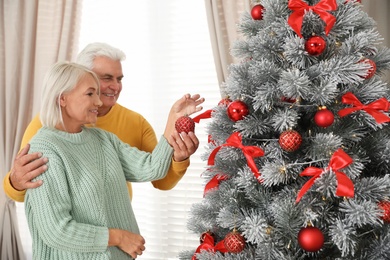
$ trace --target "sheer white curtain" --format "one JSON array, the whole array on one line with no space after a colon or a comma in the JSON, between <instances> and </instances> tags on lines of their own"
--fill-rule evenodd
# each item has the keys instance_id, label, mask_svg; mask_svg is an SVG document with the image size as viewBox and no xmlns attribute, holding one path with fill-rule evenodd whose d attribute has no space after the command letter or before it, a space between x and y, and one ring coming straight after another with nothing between
<instances>
[{"instance_id":1,"label":"sheer white curtain","mask_svg":"<svg viewBox=\"0 0 390 260\"><path fill-rule=\"evenodd\" d=\"M168 112L172 104L185 93L200 93L205 99L204 110L214 107L220 100L219 86L215 70L204 3L198 0L171 0L167 1L147 0L140 1L130 0L92 0L84 0L80 39L80 50L88 43L97 41L106 42L123 50L128 57L123 64L124 75L122 92L118 102L123 105L144 115L152 125L159 137L163 132ZM196 133L201 143L197 153L191 157L191 165L184 177L172 191L162 191L154 189L150 183L134 184L133 206L141 232L146 240L146 250L142 256L136 259L156 259L160 260L175 259L180 251L196 247L199 243L199 236L188 232L186 225L191 205L203 197L203 182L200 176L207 164L200 159L208 140L205 131L207 120L202 120L196 127Z\"/></svg>"},{"instance_id":2,"label":"sheer white curtain","mask_svg":"<svg viewBox=\"0 0 390 260\"><path fill-rule=\"evenodd\" d=\"M44 73L49 65L60 59L71 59L76 52L75 48L77 43L80 5L78 0L33 0L25 1L3 0L0 4L0 132L0 172L1 180L10 169L13 159L18 152L23 133L32 116L37 112L39 105L40 87ZM14 260L25 259L21 244L25 250L27 259L31 259L31 238L25 219L23 204L12 201L5 195L4 190L0 188L0 260Z\"/></svg>"}]
</instances>

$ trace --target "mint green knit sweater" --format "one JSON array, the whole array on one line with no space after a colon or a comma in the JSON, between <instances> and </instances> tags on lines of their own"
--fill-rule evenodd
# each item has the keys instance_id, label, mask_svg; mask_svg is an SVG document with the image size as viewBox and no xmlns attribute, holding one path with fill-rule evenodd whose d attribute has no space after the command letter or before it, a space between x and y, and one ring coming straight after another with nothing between
<instances>
[{"instance_id":1,"label":"mint green knit sweater","mask_svg":"<svg viewBox=\"0 0 390 260\"><path fill-rule=\"evenodd\" d=\"M28 190L25 199L25 211L33 242L33 259L42 260L67 260L132 259L117 247L108 247L108 228L118 228L140 234L135 218L126 185L126 180L133 182L144 182L164 178L169 167L173 150L163 136L152 154L143 152L120 141L115 135L97 128L83 128L82 132L73 134L43 127L30 142L30 153L39 151L49 159L47 171L37 178L43 180L43 185L38 188Z\"/></svg>"}]
</instances>

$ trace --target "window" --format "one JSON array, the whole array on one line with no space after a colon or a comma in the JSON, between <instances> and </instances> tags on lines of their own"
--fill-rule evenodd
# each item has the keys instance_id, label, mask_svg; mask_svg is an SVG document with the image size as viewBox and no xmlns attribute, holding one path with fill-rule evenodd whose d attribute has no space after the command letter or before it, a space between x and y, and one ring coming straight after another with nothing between
<instances>
[{"instance_id":1,"label":"window","mask_svg":"<svg viewBox=\"0 0 390 260\"><path fill-rule=\"evenodd\" d=\"M123 63L123 89L118 102L123 105L142 114L153 125L158 138L163 133L169 109L174 102L186 93L198 93L205 97L204 110L212 108L220 101L220 95L210 42L204 1L194 0L171 0L167 1L149 0L140 1L118 0L111 1L99 0L84 0L79 50L89 43L97 41L105 42L121 49L126 53L127 58ZM142 234L146 241L146 252L138 259L175 259L181 250L196 248L199 244L199 237L187 230L186 225L191 205L203 197L203 182L200 177L207 163L200 158L208 141L205 131L207 120L202 120L196 127L196 133L200 141L200 146L196 154L191 157L191 164L185 176L172 191L161 191L154 189L150 183L134 184L133 208Z\"/></svg>"},{"instance_id":2,"label":"window","mask_svg":"<svg viewBox=\"0 0 390 260\"><path fill-rule=\"evenodd\" d=\"M213 108L220 101L220 95L210 42L204 1L195 0L171 0L167 1L149 0L138 1L130 0L83 0L83 12L80 33L79 51L89 43L98 41L105 42L121 49L126 53L127 59L122 63L124 72L123 87L119 103L142 114L153 126L158 137L163 133L168 112L173 102L186 93L198 93L205 97L204 110ZM150 183L134 184L133 208L142 234L146 241L146 251L139 259L149 259L168 260L177 259L178 252L188 249L195 249L199 244L199 237L187 230L186 225L191 205L201 200L203 193L203 182L200 176L206 166L206 162L201 160L207 141L205 130L208 120L202 120L196 127L196 133L200 141L200 147L191 158L191 164L185 176L173 190L161 191L154 189ZM18 224L27 260L32 259L31 239L24 212L24 203L17 203Z\"/></svg>"}]
</instances>

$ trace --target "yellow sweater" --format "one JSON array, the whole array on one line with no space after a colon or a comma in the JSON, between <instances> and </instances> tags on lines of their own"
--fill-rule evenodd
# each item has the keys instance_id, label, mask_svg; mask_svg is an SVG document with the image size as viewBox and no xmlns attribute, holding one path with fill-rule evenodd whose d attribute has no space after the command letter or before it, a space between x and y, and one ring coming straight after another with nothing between
<instances>
[{"instance_id":1,"label":"yellow sweater","mask_svg":"<svg viewBox=\"0 0 390 260\"><path fill-rule=\"evenodd\" d=\"M98 118L95 126L115 134L124 142L143 151L152 152L157 143L156 135L153 129L147 120L141 115L116 103L106 115ZM172 162L166 177L160 180L152 181L154 187L161 190L168 190L173 188L183 176L190 163L188 159L181 162L175 162L172 158ZM21 147L22 148L26 145L42 126L38 115L33 118L25 132L22 140ZM19 202L24 202L25 191L18 191L14 189L10 183L9 178L10 172L4 177L3 185L5 193L12 199ZM130 196L132 198L132 189L131 184L129 181L127 184Z\"/></svg>"}]
</instances>

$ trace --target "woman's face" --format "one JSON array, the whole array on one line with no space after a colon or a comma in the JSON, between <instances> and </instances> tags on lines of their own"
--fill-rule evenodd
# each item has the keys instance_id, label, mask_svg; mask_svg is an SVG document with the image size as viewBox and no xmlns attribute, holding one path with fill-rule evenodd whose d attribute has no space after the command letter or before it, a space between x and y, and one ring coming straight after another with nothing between
<instances>
[{"instance_id":1,"label":"woman's face","mask_svg":"<svg viewBox=\"0 0 390 260\"><path fill-rule=\"evenodd\" d=\"M98 108L103 104L99 97L99 90L98 85L94 79L91 74L86 74L80 81L71 91L66 93L62 95L60 99L60 103L62 111L62 116L65 127L65 129L60 129L72 133L76 133L81 131L81 127L85 124L95 123L97 119L98 113ZM62 128L61 126L58 127Z\"/></svg>"}]
</instances>

